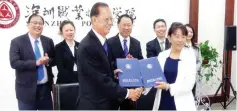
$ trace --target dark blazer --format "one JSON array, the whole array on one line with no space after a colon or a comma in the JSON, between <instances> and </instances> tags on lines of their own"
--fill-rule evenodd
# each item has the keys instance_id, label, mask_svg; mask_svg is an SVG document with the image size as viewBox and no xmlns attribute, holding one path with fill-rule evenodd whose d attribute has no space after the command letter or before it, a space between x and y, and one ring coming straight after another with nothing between
<instances>
[{"instance_id":1,"label":"dark blazer","mask_svg":"<svg viewBox=\"0 0 237 111\"><path fill-rule=\"evenodd\" d=\"M108 39L108 43L111 51L111 59L110 61L112 66L112 70L113 70L117 69L116 60L118 58L126 58L124 54L124 52L119 38L119 34L115 35L117 36L111 37L112 38ZM140 59L138 60L143 59L140 43L138 40L132 37L130 37L129 51L129 55L130 54L135 58ZM124 100L126 101L120 101L120 100L118 101L120 105L120 110L126 110L135 109L136 106L128 99ZM117 79L116 82L118 82Z\"/></svg>"},{"instance_id":2,"label":"dark blazer","mask_svg":"<svg viewBox=\"0 0 237 111\"><path fill-rule=\"evenodd\" d=\"M33 49L30 40L28 33L15 38L11 41L10 50L10 63L12 68L15 69L16 78L15 83L16 96L19 100L27 102L35 100L36 95L37 79L37 71L36 60ZM49 57L49 61L48 65L45 65L45 66L47 70L48 80L47 84L50 89L51 90L52 90L53 78L52 68L51 67L55 65L55 52L53 40L45 36L41 35L40 37L42 44L44 52L45 53L47 53Z\"/></svg>"},{"instance_id":3,"label":"dark blazer","mask_svg":"<svg viewBox=\"0 0 237 111\"><path fill-rule=\"evenodd\" d=\"M79 46L79 42L77 42L75 41L74 53L74 57L70 49L65 40L64 40L55 46L56 54L56 63L58 71L57 80L57 82L55 83L59 84L74 83L78 82L78 74L73 71L74 65L76 62L76 53L75 53Z\"/></svg>"},{"instance_id":4,"label":"dark blazer","mask_svg":"<svg viewBox=\"0 0 237 111\"><path fill-rule=\"evenodd\" d=\"M79 110L108 110L113 109L114 102L113 101L118 98L125 98L127 93L127 89L123 88L121 88L118 84L113 81L113 75L111 70L109 61L105 51L101 43L93 31L91 30L84 39L80 42L80 46L78 49L78 53L77 57L79 62L78 63L79 78L80 88L78 104L77 106Z\"/></svg>"},{"instance_id":5,"label":"dark blazer","mask_svg":"<svg viewBox=\"0 0 237 111\"><path fill-rule=\"evenodd\" d=\"M146 44L147 58L158 56L161 51L160 45L156 37L155 39L154 39L151 41L150 41ZM169 49L171 45L168 39L166 37L165 45L165 49Z\"/></svg>"},{"instance_id":6,"label":"dark blazer","mask_svg":"<svg viewBox=\"0 0 237 111\"><path fill-rule=\"evenodd\" d=\"M115 69L117 69L116 64L116 59L119 58L126 58L124 54L123 48L122 48L121 44L118 33L117 35L108 39L108 43L110 48L111 48L111 54L112 60L111 62L113 67L113 71ZM130 41L129 54L130 54L135 58L140 59L138 60L143 59L140 43L138 40L132 37L130 37Z\"/></svg>"}]
</instances>

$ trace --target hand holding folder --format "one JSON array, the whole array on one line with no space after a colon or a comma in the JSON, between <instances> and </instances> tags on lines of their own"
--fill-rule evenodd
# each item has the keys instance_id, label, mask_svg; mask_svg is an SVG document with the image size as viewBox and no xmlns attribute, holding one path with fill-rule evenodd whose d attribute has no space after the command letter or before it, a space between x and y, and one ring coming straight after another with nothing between
<instances>
[{"instance_id":1,"label":"hand holding folder","mask_svg":"<svg viewBox=\"0 0 237 111\"><path fill-rule=\"evenodd\" d=\"M119 82L120 86L125 87L133 87L131 88L138 87L142 87L143 85L140 72L140 66L138 60L134 58L130 58L132 59L117 59L117 67L123 71L118 73Z\"/></svg>"},{"instance_id":2,"label":"hand holding folder","mask_svg":"<svg viewBox=\"0 0 237 111\"><path fill-rule=\"evenodd\" d=\"M157 85L156 82L165 82L165 83L167 82L163 72L161 68L160 64L157 58L155 57L150 58L144 59L139 61L141 70L141 73L143 80L144 87L152 87Z\"/></svg>"},{"instance_id":3,"label":"hand holding folder","mask_svg":"<svg viewBox=\"0 0 237 111\"><path fill-rule=\"evenodd\" d=\"M160 65L156 57L154 57L150 58L141 60L135 59L117 59L117 67L123 71L118 73L119 82L120 86L125 87L151 87L156 86L156 82L166 82L166 79L164 75Z\"/></svg>"}]
</instances>

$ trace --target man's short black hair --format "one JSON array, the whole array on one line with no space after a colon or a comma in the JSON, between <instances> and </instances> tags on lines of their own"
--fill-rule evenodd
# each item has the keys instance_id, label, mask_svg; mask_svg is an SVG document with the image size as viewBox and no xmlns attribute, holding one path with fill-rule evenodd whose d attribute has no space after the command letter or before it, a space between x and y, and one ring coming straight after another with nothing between
<instances>
[{"instance_id":1,"label":"man's short black hair","mask_svg":"<svg viewBox=\"0 0 237 111\"><path fill-rule=\"evenodd\" d=\"M34 14L32 14L28 19L27 24L29 24L30 23L32 18L35 17L40 17L42 20L44 25L44 18L36 13Z\"/></svg>"},{"instance_id":2,"label":"man's short black hair","mask_svg":"<svg viewBox=\"0 0 237 111\"><path fill-rule=\"evenodd\" d=\"M120 23L122 18L124 17L132 19L131 20L133 25L133 18L127 14L122 14L124 15L119 16L117 23L118 25Z\"/></svg>"},{"instance_id":3,"label":"man's short black hair","mask_svg":"<svg viewBox=\"0 0 237 111\"><path fill-rule=\"evenodd\" d=\"M163 22L166 26L166 21L163 19L156 19L153 24L153 28L155 29L155 26L157 22Z\"/></svg>"}]
</instances>

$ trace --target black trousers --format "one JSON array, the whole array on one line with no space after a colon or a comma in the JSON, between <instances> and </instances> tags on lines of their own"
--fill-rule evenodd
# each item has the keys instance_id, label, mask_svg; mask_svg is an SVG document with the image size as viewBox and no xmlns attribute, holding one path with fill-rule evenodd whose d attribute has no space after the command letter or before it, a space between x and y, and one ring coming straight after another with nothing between
<instances>
[{"instance_id":1,"label":"black trousers","mask_svg":"<svg viewBox=\"0 0 237 111\"><path fill-rule=\"evenodd\" d=\"M25 102L25 101L18 100L18 106L19 110L52 110L53 108L52 101L51 92L47 85L45 84L41 84L43 85L37 85L36 96L34 101Z\"/></svg>"}]
</instances>

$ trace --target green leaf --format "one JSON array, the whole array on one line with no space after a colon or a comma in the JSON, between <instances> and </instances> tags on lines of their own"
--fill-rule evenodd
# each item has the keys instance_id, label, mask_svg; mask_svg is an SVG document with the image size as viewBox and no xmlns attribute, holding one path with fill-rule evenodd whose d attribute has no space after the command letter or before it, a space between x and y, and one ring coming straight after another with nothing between
<instances>
[{"instance_id":1,"label":"green leaf","mask_svg":"<svg viewBox=\"0 0 237 111\"><path fill-rule=\"evenodd\" d=\"M206 72L208 73L204 74L204 76L206 79L206 81L209 81L211 77L213 77L218 68L221 68L222 63L221 60L218 59L219 55L219 52L218 54L217 49L209 45L209 41L207 40L205 41L201 43L200 43L199 47L200 46L201 55L203 60L207 60L208 62L208 64L202 64L202 68L204 68Z\"/></svg>"}]
</instances>

